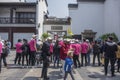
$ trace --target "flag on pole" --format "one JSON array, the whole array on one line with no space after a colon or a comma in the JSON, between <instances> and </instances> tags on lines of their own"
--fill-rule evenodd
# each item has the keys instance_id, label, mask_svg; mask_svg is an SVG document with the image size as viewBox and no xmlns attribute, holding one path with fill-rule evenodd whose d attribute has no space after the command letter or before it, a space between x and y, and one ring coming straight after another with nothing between
<instances>
[{"instance_id":1,"label":"flag on pole","mask_svg":"<svg viewBox=\"0 0 120 80\"><path fill-rule=\"evenodd\" d=\"M69 35L73 35L73 34L70 27L69 27L67 31Z\"/></svg>"}]
</instances>

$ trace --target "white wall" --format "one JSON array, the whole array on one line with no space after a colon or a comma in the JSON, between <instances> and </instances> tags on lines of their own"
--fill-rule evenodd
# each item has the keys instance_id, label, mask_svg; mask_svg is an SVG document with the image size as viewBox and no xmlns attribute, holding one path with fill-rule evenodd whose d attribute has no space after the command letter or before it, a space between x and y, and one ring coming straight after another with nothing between
<instances>
[{"instance_id":1,"label":"white wall","mask_svg":"<svg viewBox=\"0 0 120 80\"><path fill-rule=\"evenodd\" d=\"M62 26L63 27L63 31L67 31L70 26L71 25L44 25L44 29L43 29L45 33L48 31L52 31L51 28L51 26ZM58 31L62 31L60 30L58 30ZM56 30L56 31L57 31L57 30Z\"/></svg>"},{"instance_id":2,"label":"white wall","mask_svg":"<svg viewBox=\"0 0 120 80\"><path fill-rule=\"evenodd\" d=\"M45 1L46 0L40 0L38 3L37 8L37 12L36 19L37 17L36 25L36 29L38 29L38 33L40 39L43 33L43 29L44 15L45 15L47 11L47 7ZM39 24L39 28L38 26Z\"/></svg>"},{"instance_id":3,"label":"white wall","mask_svg":"<svg viewBox=\"0 0 120 80\"><path fill-rule=\"evenodd\" d=\"M108 33L112 33L112 32L116 33L120 41L120 0L106 0L105 5L105 12L104 16L105 18L105 32Z\"/></svg>"},{"instance_id":4,"label":"white wall","mask_svg":"<svg viewBox=\"0 0 120 80\"><path fill-rule=\"evenodd\" d=\"M69 15L72 19L72 29L74 34L81 34L82 31L83 33L85 29L91 29L96 32L97 32L97 35L95 36L99 37L104 31L103 26L104 28L104 4L100 2L79 2L78 9L69 9Z\"/></svg>"},{"instance_id":5,"label":"white wall","mask_svg":"<svg viewBox=\"0 0 120 80\"><path fill-rule=\"evenodd\" d=\"M2 40L8 40L8 33L6 32L0 32L0 36Z\"/></svg>"}]
</instances>

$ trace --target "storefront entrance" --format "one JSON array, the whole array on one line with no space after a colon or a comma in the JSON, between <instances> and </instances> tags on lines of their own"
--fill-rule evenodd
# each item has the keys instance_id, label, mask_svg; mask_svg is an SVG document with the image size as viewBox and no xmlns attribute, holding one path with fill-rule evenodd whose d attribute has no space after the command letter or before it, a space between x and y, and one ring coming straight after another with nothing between
<instances>
[{"instance_id":1,"label":"storefront entrance","mask_svg":"<svg viewBox=\"0 0 120 80\"><path fill-rule=\"evenodd\" d=\"M82 40L84 38L89 40L90 42L95 40L95 36L97 32L93 32L92 30L83 30L85 31L81 33L82 37Z\"/></svg>"}]
</instances>

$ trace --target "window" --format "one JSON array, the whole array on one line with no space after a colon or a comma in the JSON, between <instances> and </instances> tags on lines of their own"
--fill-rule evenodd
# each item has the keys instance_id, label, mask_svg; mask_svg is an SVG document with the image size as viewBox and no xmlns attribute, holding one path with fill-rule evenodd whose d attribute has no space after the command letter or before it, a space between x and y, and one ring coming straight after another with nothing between
<instances>
[{"instance_id":1,"label":"window","mask_svg":"<svg viewBox=\"0 0 120 80\"><path fill-rule=\"evenodd\" d=\"M35 23L36 16L35 12L16 12L16 22L19 23Z\"/></svg>"},{"instance_id":2,"label":"window","mask_svg":"<svg viewBox=\"0 0 120 80\"><path fill-rule=\"evenodd\" d=\"M51 26L51 30L63 30L63 27L61 26Z\"/></svg>"}]
</instances>

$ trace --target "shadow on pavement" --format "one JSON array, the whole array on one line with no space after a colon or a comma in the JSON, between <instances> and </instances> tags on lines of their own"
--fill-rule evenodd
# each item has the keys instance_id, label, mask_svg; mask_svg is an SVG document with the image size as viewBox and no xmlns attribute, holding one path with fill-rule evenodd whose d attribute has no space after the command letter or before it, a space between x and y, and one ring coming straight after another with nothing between
<instances>
[{"instance_id":1,"label":"shadow on pavement","mask_svg":"<svg viewBox=\"0 0 120 80\"><path fill-rule=\"evenodd\" d=\"M62 76L60 71L52 71L50 72L49 73L49 77L53 79L50 80L52 80L62 79Z\"/></svg>"},{"instance_id":2,"label":"shadow on pavement","mask_svg":"<svg viewBox=\"0 0 120 80\"><path fill-rule=\"evenodd\" d=\"M22 65L19 65L15 64L17 65L13 64L8 64L7 69L26 69L27 68L28 69L33 67L28 67L26 66L22 67Z\"/></svg>"},{"instance_id":3,"label":"shadow on pavement","mask_svg":"<svg viewBox=\"0 0 120 80\"><path fill-rule=\"evenodd\" d=\"M41 80L40 77L35 77L29 76L31 77L26 77L22 80Z\"/></svg>"},{"instance_id":4,"label":"shadow on pavement","mask_svg":"<svg viewBox=\"0 0 120 80\"><path fill-rule=\"evenodd\" d=\"M95 78L93 79L98 78L104 78L105 76L100 74L96 72L93 73L87 76L90 78Z\"/></svg>"},{"instance_id":5,"label":"shadow on pavement","mask_svg":"<svg viewBox=\"0 0 120 80\"><path fill-rule=\"evenodd\" d=\"M120 75L115 74L117 75L115 77L111 77L111 75L105 76L106 75L102 75L99 73L95 72L92 74L88 75L88 77L94 80L96 79L99 80L97 79L102 80L120 80Z\"/></svg>"}]
</instances>

